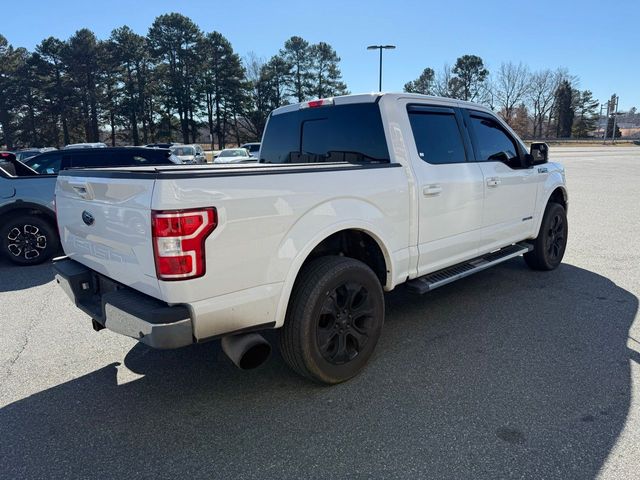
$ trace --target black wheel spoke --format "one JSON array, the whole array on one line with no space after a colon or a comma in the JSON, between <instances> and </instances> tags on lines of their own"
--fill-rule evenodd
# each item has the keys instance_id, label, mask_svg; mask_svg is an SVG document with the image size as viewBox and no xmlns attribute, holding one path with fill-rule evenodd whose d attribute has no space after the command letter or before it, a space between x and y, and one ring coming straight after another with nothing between
<instances>
[{"instance_id":1,"label":"black wheel spoke","mask_svg":"<svg viewBox=\"0 0 640 480\"><path fill-rule=\"evenodd\" d=\"M370 330L375 313L373 301L366 287L360 283L347 281L328 293L320 310L316 334L318 348L322 356L329 362L338 365L352 361L366 345L370 335Z\"/></svg>"},{"instance_id":2,"label":"black wheel spoke","mask_svg":"<svg viewBox=\"0 0 640 480\"><path fill-rule=\"evenodd\" d=\"M356 328L352 328L349 333L348 335L350 335L355 341L357 345L357 350L361 350L365 345L367 343L368 337L368 336L365 331L362 331Z\"/></svg>"},{"instance_id":3,"label":"black wheel spoke","mask_svg":"<svg viewBox=\"0 0 640 480\"><path fill-rule=\"evenodd\" d=\"M349 360L348 356L347 347L347 339L345 334L339 334L337 337L337 346L335 354L332 358L338 362L343 363Z\"/></svg>"},{"instance_id":4,"label":"black wheel spoke","mask_svg":"<svg viewBox=\"0 0 640 480\"><path fill-rule=\"evenodd\" d=\"M322 308L321 315L331 315L335 316L339 311L338 305L337 304L335 292L334 293L328 294L326 298Z\"/></svg>"},{"instance_id":5,"label":"black wheel spoke","mask_svg":"<svg viewBox=\"0 0 640 480\"><path fill-rule=\"evenodd\" d=\"M335 342L337 333L334 329L326 329L319 333L318 337L320 350L324 353L329 353L334 347Z\"/></svg>"}]
</instances>

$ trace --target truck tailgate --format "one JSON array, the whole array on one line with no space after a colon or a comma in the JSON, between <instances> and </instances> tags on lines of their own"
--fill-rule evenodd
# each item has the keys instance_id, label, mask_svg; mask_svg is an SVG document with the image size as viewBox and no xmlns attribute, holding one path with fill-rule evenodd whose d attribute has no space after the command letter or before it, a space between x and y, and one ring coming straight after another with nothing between
<instances>
[{"instance_id":1,"label":"truck tailgate","mask_svg":"<svg viewBox=\"0 0 640 480\"><path fill-rule=\"evenodd\" d=\"M94 270L149 295L160 298L160 292L155 270L151 233L151 215L150 208L154 184L154 179L139 179L93 177L88 170L86 176L78 176L78 171L72 176L66 176L62 171L56 184L56 207L62 245L68 256Z\"/></svg>"}]
</instances>

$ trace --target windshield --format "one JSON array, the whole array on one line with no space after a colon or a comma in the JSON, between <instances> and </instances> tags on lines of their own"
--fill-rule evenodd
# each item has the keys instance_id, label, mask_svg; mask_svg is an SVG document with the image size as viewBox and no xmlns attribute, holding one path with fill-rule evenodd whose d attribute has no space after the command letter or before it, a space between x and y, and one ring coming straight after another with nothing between
<instances>
[{"instance_id":1,"label":"windshield","mask_svg":"<svg viewBox=\"0 0 640 480\"><path fill-rule=\"evenodd\" d=\"M172 147L171 150L172 153L177 156L191 156L195 155L195 151L194 147L191 147L188 146L184 147Z\"/></svg>"},{"instance_id":2,"label":"windshield","mask_svg":"<svg viewBox=\"0 0 640 480\"><path fill-rule=\"evenodd\" d=\"M224 150L220 153L219 157L243 157L248 156L247 151L244 149L227 149L229 150Z\"/></svg>"}]
</instances>

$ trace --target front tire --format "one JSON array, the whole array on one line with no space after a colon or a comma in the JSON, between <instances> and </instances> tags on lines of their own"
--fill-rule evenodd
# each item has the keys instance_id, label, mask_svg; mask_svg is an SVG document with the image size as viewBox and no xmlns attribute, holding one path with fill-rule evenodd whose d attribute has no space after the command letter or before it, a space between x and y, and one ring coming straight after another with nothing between
<instances>
[{"instance_id":1,"label":"front tire","mask_svg":"<svg viewBox=\"0 0 640 480\"><path fill-rule=\"evenodd\" d=\"M26 266L39 264L48 260L55 254L59 247L59 239L56 230L44 217L36 215L22 215L7 221L0 229L0 248L5 257L17 264Z\"/></svg>"},{"instance_id":2,"label":"front tire","mask_svg":"<svg viewBox=\"0 0 640 480\"><path fill-rule=\"evenodd\" d=\"M373 352L381 333L384 320L384 298L381 285L375 273L365 264L355 259L336 256L325 256L313 260L303 267L294 286L285 322L280 334L280 349L287 364L296 372L318 382L332 384L343 382L355 376L363 369Z\"/></svg>"},{"instance_id":3,"label":"front tire","mask_svg":"<svg viewBox=\"0 0 640 480\"><path fill-rule=\"evenodd\" d=\"M533 244L534 247L532 251L524 254L524 260L531 269L547 271L557 268L561 262L566 249L568 234L568 225L565 208L561 205L556 203L549 203L545 210L539 233Z\"/></svg>"}]
</instances>

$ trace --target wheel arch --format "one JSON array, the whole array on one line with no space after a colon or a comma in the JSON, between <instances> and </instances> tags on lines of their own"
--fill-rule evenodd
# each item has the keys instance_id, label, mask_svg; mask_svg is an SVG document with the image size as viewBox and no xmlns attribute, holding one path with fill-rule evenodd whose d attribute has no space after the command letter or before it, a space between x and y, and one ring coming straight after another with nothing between
<instances>
[{"instance_id":1,"label":"wheel arch","mask_svg":"<svg viewBox=\"0 0 640 480\"><path fill-rule=\"evenodd\" d=\"M276 328L283 326L293 288L303 266L308 262L323 255L341 255L359 260L370 266L381 282L383 289L388 290L393 289L393 262L382 236L373 225L360 221L354 222L345 222L333 225L325 229L308 242L292 262L282 287L276 313ZM362 250L348 248L344 250L345 242L352 242L358 240L358 245ZM363 250L371 253L370 258L363 258L362 254Z\"/></svg>"},{"instance_id":2,"label":"wheel arch","mask_svg":"<svg viewBox=\"0 0 640 480\"><path fill-rule=\"evenodd\" d=\"M30 202L16 201L0 207L0 227L10 218L19 215L40 215L47 219L47 220L57 231L55 212L43 205Z\"/></svg>"},{"instance_id":3,"label":"wheel arch","mask_svg":"<svg viewBox=\"0 0 640 480\"><path fill-rule=\"evenodd\" d=\"M568 212L568 204L569 202L568 193L565 185L560 183L556 183L545 190L544 202L540 204L540 210L537 216L537 220L534 232L534 236L537 236L540 229L547 205L551 202L558 203L564 207L566 212Z\"/></svg>"}]
</instances>

